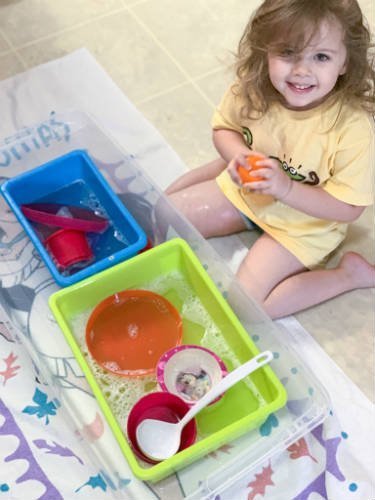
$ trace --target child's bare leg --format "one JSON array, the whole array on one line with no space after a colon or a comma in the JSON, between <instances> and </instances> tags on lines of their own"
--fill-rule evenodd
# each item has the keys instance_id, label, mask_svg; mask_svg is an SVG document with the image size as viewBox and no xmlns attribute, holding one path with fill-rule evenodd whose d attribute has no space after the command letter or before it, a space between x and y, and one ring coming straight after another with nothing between
<instances>
[{"instance_id":1,"label":"child's bare leg","mask_svg":"<svg viewBox=\"0 0 375 500\"><path fill-rule=\"evenodd\" d=\"M343 256L337 268L331 269L321 269L304 272L286 279L275 288L266 299L264 303L265 310L274 318L285 316L318 304L346 292L360 288L368 288L375 287L375 268L371 265L359 254L352 252L348 252Z\"/></svg>"},{"instance_id":2,"label":"child's bare leg","mask_svg":"<svg viewBox=\"0 0 375 500\"><path fill-rule=\"evenodd\" d=\"M270 317L277 318L292 314L330 299L348 291L359 288L375 287L375 268L371 265L361 256L352 252L345 254L337 268L308 271L292 254L269 236L264 233L251 248L240 267L238 277L250 294L258 300Z\"/></svg>"},{"instance_id":3,"label":"child's bare leg","mask_svg":"<svg viewBox=\"0 0 375 500\"><path fill-rule=\"evenodd\" d=\"M222 236L245 230L246 228L245 224L237 209L232 205L219 188L215 180L208 180L200 183L191 185L179 191L171 193L168 197L172 203L195 227L204 237Z\"/></svg>"},{"instance_id":4,"label":"child's bare leg","mask_svg":"<svg viewBox=\"0 0 375 500\"><path fill-rule=\"evenodd\" d=\"M278 284L290 277L307 270L298 259L275 240L264 232L255 242L251 247L241 264L237 272L237 277L249 294L253 297L265 308L265 301Z\"/></svg>"},{"instance_id":5,"label":"child's bare leg","mask_svg":"<svg viewBox=\"0 0 375 500\"><path fill-rule=\"evenodd\" d=\"M224 169L227 166L223 159L219 158L218 159L186 172L171 183L165 191L168 200L183 212L189 219L189 214L190 210L181 203L181 198L187 196L185 189L202 183L206 181L215 179ZM170 205L165 198L160 197L154 209L154 216L156 220L155 241L164 241L168 227L171 223L171 215ZM197 192L201 192L200 187Z\"/></svg>"}]
</instances>

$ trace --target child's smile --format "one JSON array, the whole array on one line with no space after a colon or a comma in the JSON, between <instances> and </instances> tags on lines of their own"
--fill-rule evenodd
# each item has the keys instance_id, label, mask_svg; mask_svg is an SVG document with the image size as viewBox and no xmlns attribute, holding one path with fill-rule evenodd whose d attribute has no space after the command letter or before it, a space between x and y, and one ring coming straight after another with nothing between
<instances>
[{"instance_id":1,"label":"child's smile","mask_svg":"<svg viewBox=\"0 0 375 500\"><path fill-rule=\"evenodd\" d=\"M294 93L297 96L306 96L313 92L314 88L315 90L315 85L297 84L299 83L291 82L287 81L286 84L289 89L290 93ZM292 102L293 102L291 98L290 100Z\"/></svg>"},{"instance_id":2,"label":"child's smile","mask_svg":"<svg viewBox=\"0 0 375 500\"><path fill-rule=\"evenodd\" d=\"M276 90L283 96L286 106L298 110L306 109L314 107L321 103L331 92L335 86L339 76L345 73L346 49L342 39L342 30L338 23L332 21L323 23L319 30L313 37L310 44L300 53L296 53L292 50L287 49L283 54L268 53L269 77Z\"/></svg>"},{"instance_id":3,"label":"child's smile","mask_svg":"<svg viewBox=\"0 0 375 500\"><path fill-rule=\"evenodd\" d=\"M287 84L290 88L291 90L296 92L299 93L303 93L311 91L314 87L313 85L303 85L291 82L287 82Z\"/></svg>"}]
</instances>

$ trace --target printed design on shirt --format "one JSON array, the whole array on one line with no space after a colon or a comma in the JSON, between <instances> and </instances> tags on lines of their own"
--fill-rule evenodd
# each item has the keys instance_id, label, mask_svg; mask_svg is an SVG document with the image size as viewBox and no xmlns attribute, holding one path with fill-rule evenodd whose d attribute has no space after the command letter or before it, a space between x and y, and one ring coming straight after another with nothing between
<instances>
[{"instance_id":1,"label":"printed design on shirt","mask_svg":"<svg viewBox=\"0 0 375 500\"><path fill-rule=\"evenodd\" d=\"M320 181L319 177L315 171L309 171L307 177L298 171L302 167L302 163L297 167L291 166L292 159L290 158L288 163L285 159L285 155L283 160L275 156L270 156L270 158L277 160L279 163L279 165L290 178L295 181L301 182L305 184L312 185L318 185Z\"/></svg>"},{"instance_id":2,"label":"printed design on shirt","mask_svg":"<svg viewBox=\"0 0 375 500\"><path fill-rule=\"evenodd\" d=\"M253 135L249 128L247 127L242 127L242 134L245 142L247 146L251 149L252 149L253 139Z\"/></svg>"},{"instance_id":3,"label":"printed design on shirt","mask_svg":"<svg viewBox=\"0 0 375 500\"><path fill-rule=\"evenodd\" d=\"M279 165L290 178L295 181L310 185L318 185L320 181L319 177L315 171L309 171L307 176L298 171L302 168L302 164L298 165L298 167L294 167L291 163L293 158L290 158L288 163L285 158L281 159L275 156L270 155L269 157L278 161ZM242 126L242 134L245 142L248 147L252 150L253 140L253 135L251 131L248 127Z\"/></svg>"}]
</instances>

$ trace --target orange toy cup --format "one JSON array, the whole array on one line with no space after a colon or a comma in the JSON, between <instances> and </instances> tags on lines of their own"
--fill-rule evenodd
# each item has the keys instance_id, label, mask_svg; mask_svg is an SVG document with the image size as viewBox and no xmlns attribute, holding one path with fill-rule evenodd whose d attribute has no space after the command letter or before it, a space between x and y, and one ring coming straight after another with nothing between
<instances>
[{"instance_id":1,"label":"orange toy cup","mask_svg":"<svg viewBox=\"0 0 375 500\"><path fill-rule=\"evenodd\" d=\"M259 181L265 180L260 176L251 176L250 173L251 171L260 169L265 167L256 164L256 162L264 159L264 157L257 155L249 155L247 158L247 162L250 167L250 170L241 165L238 166L237 169L239 175L242 183L245 183Z\"/></svg>"}]
</instances>

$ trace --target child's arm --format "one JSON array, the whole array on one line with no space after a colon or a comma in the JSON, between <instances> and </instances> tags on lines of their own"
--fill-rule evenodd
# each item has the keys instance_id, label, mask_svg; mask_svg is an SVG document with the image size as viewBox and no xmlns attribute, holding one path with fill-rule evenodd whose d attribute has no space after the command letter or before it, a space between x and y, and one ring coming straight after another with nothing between
<instances>
[{"instance_id":1,"label":"child's arm","mask_svg":"<svg viewBox=\"0 0 375 500\"><path fill-rule=\"evenodd\" d=\"M227 166L236 154L242 161L252 151L247 147L241 134L231 130L221 129L213 131L213 142L222 159L217 160L197 168L191 170L184 174L171 184L164 192L168 195L192 185L216 178Z\"/></svg>"},{"instance_id":2,"label":"child's arm","mask_svg":"<svg viewBox=\"0 0 375 500\"><path fill-rule=\"evenodd\" d=\"M219 175L227 166L236 154L243 161L251 150L247 147L241 134L232 130L222 129L213 131L213 142L222 159L219 159L205 165L190 170L174 181L165 191L166 194L171 194L196 184L213 179Z\"/></svg>"},{"instance_id":3,"label":"child's arm","mask_svg":"<svg viewBox=\"0 0 375 500\"><path fill-rule=\"evenodd\" d=\"M352 222L360 216L366 207L362 206L355 206L339 200L328 193L322 188L291 181L291 188L287 194L283 197L282 201L286 204L294 208L317 218L347 223Z\"/></svg>"},{"instance_id":4,"label":"child's arm","mask_svg":"<svg viewBox=\"0 0 375 500\"><path fill-rule=\"evenodd\" d=\"M254 172L254 176L262 176L264 180L250 183L245 185L253 191L271 195L288 205L307 214L320 219L331 220L339 222L352 222L360 216L366 207L362 206L356 206L339 200L320 187L305 184L291 180L275 161L267 157L265 160L258 161L257 166L261 165L265 167Z\"/></svg>"},{"instance_id":5,"label":"child's arm","mask_svg":"<svg viewBox=\"0 0 375 500\"><path fill-rule=\"evenodd\" d=\"M366 207L351 205L337 199L319 187L307 185L291 180L274 159L267 158L257 162L258 166L266 167L253 173L255 177L264 177L263 181L251 182L244 186L252 191L271 195L288 205L307 214L317 218L342 222L351 222L357 219L362 213ZM237 173L238 164L246 165L246 156L257 153L248 148L241 134L235 131L226 129L213 130L213 140L216 148L222 157L228 164L229 173L234 181L240 184L240 179Z\"/></svg>"},{"instance_id":6,"label":"child's arm","mask_svg":"<svg viewBox=\"0 0 375 500\"><path fill-rule=\"evenodd\" d=\"M238 132L233 130L225 129L218 129L213 131L213 142L217 150L222 158L228 163L236 157L240 156L244 158L249 155L252 151L245 143L243 136Z\"/></svg>"}]
</instances>

